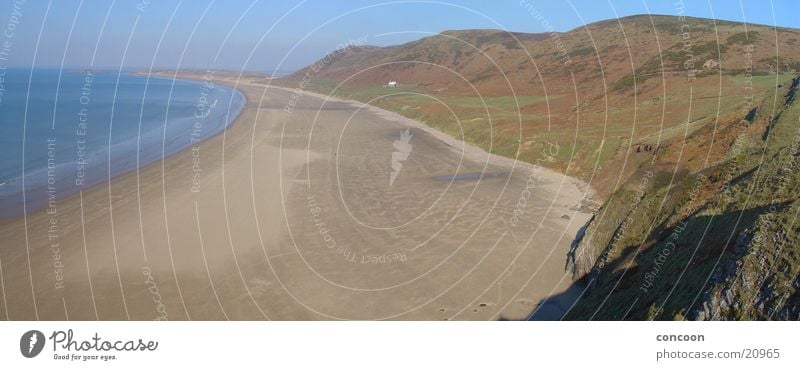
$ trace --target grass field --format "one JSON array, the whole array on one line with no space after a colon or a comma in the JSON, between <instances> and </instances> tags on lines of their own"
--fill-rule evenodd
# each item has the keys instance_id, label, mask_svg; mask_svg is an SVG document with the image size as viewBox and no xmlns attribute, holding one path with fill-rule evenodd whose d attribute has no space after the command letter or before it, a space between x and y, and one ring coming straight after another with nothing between
<instances>
[{"instance_id":1,"label":"grass field","mask_svg":"<svg viewBox=\"0 0 800 370\"><path fill-rule=\"evenodd\" d=\"M368 103L419 121L497 154L543 165L586 179L590 177L618 178L625 158L618 157L629 152L629 145L646 144L657 145L684 140L698 130L740 113L747 105L749 95L756 104L765 93L791 81L790 73L776 76L717 75L704 77L698 82L689 85L683 76L649 80L638 96L616 93L592 98L581 108L579 121L571 98L561 95L542 96L534 95L489 97L448 95L446 91L432 91L416 85L402 85L392 88L380 85L368 86L341 85L331 80L315 80L307 85L308 90ZM628 168L635 168L638 162L647 159L639 156L627 158ZM542 156L543 147L559 147L555 155ZM604 192L613 189L599 189Z\"/></svg>"}]
</instances>

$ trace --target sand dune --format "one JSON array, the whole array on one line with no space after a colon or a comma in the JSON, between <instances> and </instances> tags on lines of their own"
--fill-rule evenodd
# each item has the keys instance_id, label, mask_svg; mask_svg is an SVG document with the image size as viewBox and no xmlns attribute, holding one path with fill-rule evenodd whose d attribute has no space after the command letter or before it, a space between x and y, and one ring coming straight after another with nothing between
<instances>
[{"instance_id":1,"label":"sand dune","mask_svg":"<svg viewBox=\"0 0 800 370\"><path fill-rule=\"evenodd\" d=\"M542 298L565 291L572 281L563 269L571 240L590 216L581 206L588 187L575 179L495 156L392 113L354 103L305 93L299 98L290 90L240 82L236 87L248 97L248 104L228 131L173 156L58 202L55 216L42 211L0 224L3 305L0 317L16 320L51 319L100 320L369 319L478 320L527 317ZM290 113L285 108L291 100L296 103ZM225 109L225 101L214 109Z\"/></svg>"}]
</instances>

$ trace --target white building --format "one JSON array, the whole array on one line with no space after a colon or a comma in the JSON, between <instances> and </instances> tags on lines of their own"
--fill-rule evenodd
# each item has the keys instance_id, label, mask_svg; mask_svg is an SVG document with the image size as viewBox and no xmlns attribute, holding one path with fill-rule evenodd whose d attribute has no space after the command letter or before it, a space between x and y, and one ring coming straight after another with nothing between
<instances>
[{"instance_id":1,"label":"white building","mask_svg":"<svg viewBox=\"0 0 800 370\"><path fill-rule=\"evenodd\" d=\"M387 87L397 87L398 85L397 81L389 81L387 85Z\"/></svg>"}]
</instances>

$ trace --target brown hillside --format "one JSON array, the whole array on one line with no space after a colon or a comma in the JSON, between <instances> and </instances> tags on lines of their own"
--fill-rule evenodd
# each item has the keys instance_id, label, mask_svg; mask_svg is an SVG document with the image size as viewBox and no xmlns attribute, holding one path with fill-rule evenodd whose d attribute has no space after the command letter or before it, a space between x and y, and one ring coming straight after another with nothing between
<instances>
[{"instance_id":1,"label":"brown hillside","mask_svg":"<svg viewBox=\"0 0 800 370\"><path fill-rule=\"evenodd\" d=\"M689 140L692 167L713 165L725 146L695 139L701 137L714 141L716 128L724 129L738 120L768 92L785 83L791 71L800 69L800 31L705 19L641 15L599 22L562 33L525 34L494 30L449 31L401 45L385 47L361 46L334 52L331 57L299 71L277 83L295 87L303 77L309 82L304 88L369 102L421 121L503 155L540 163L588 180L605 195L621 184L642 163L652 161L657 149ZM558 145L557 154L542 156L542 148ZM389 80L397 80L401 86L394 89L383 87Z\"/></svg>"}]
</instances>

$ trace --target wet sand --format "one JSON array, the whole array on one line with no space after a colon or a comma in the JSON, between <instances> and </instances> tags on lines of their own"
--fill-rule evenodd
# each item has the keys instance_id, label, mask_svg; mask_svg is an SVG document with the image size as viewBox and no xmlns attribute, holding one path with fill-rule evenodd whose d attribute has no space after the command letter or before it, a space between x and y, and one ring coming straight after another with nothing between
<instances>
[{"instance_id":1,"label":"wet sand","mask_svg":"<svg viewBox=\"0 0 800 370\"><path fill-rule=\"evenodd\" d=\"M376 319L453 320L525 319L543 298L566 291L572 280L564 269L571 240L591 215L582 207L588 187L576 179L493 155L399 115L356 103L247 82L228 80L247 96L248 104L226 132L172 156L57 202L54 215L43 210L0 224L0 287L4 299L0 308L0 320L152 320L257 320Z\"/></svg>"}]
</instances>

